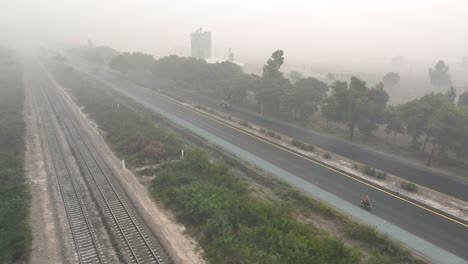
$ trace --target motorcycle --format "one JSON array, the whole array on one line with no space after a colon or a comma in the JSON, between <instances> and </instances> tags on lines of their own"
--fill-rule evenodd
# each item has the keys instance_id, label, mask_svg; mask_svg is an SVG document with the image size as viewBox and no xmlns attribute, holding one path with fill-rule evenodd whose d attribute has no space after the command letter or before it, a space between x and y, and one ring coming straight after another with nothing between
<instances>
[{"instance_id":1,"label":"motorcycle","mask_svg":"<svg viewBox=\"0 0 468 264\"><path fill-rule=\"evenodd\" d=\"M372 208L372 204L368 199L367 201L364 199L362 199L361 202L361 207L362 207L367 210L371 210Z\"/></svg>"}]
</instances>

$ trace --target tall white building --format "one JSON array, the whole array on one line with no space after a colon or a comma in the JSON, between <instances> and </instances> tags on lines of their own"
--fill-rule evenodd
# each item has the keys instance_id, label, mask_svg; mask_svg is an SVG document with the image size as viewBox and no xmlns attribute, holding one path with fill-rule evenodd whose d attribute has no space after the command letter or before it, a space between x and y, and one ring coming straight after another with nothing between
<instances>
[{"instance_id":1,"label":"tall white building","mask_svg":"<svg viewBox=\"0 0 468 264\"><path fill-rule=\"evenodd\" d=\"M211 32L203 32L202 28L201 28L196 31L192 33L191 34L191 57L197 58L210 59L211 57Z\"/></svg>"}]
</instances>

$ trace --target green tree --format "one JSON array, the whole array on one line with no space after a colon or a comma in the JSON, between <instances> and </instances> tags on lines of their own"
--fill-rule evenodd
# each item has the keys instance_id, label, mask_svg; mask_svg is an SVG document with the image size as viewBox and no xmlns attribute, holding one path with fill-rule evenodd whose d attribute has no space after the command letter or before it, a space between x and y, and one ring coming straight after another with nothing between
<instances>
[{"instance_id":1,"label":"green tree","mask_svg":"<svg viewBox=\"0 0 468 264\"><path fill-rule=\"evenodd\" d=\"M400 81L400 75L397 73L393 72L389 72L385 74L382 81L385 85L392 86L397 85Z\"/></svg>"},{"instance_id":2,"label":"green tree","mask_svg":"<svg viewBox=\"0 0 468 264\"><path fill-rule=\"evenodd\" d=\"M451 77L449 73L449 66L444 63L445 62L441 60L439 61L438 61L434 67L429 69L429 76L432 84L437 86L440 88L449 87L451 84Z\"/></svg>"},{"instance_id":3,"label":"green tree","mask_svg":"<svg viewBox=\"0 0 468 264\"><path fill-rule=\"evenodd\" d=\"M447 103L451 104L452 102L451 96L443 93L433 93L426 95L421 98L413 100L400 106L401 114L406 125L406 133L412 136L412 145L415 149L419 148L419 140L421 136L425 136L424 142L421 150L424 154L428 140L433 136L432 132L429 128L429 124L430 120L443 105Z\"/></svg>"},{"instance_id":4,"label":"green tree","mask_svg":"<svg viewBox=\"0 0 468 264\"><path fill-rule=\"evenodd\" d=\"M404 128L404 124L400 108L399 108L395 106L391 105L386 108L384 113L386 126L385 128L385 132L390 134L391 132L395 138L397 134L404 134L405 132Z\"/></svg>"},{"instance_id":5,"label":"green tree","mask_svg":"<svg viewBox=\"0 0 468 264\"><path fill-rule=\"evenodd\" d=\"M432 149L426 164L430 166L432 162L436 148L438 147L439 155L444 158L447 148L458 149L457 147L462 142L468 127L465 111L451 103L444 103L432 117L429 122L428 129L428 134L431 135Z\"/></svg>"},{"instance_id":6,"label":"green tree","mask_svg":"<svg viewBox=\"0 0 468 264\"><path fill-rule=\"evenodd\" d=\"M389 97L381 84L374 88L369 89L364 82L353 76L350 81L349 88L346 82L342 82L336 81L332 86L332 95L327 99L323 109L323 114L328 120L332 120L344 123L349 127L350 138L352 141L357 127L359 131L368 136L379 124L384 122L384 111Z\"/></svg>"},{"instance_id":7,"label":"green tree","mask_svg":"<svg viewBox=\"0 0 468 264\"><path fill-rule=\"evenodd\" d=\"M281 97L286 89L291 88L291 84L288 80L283 77L283 73L279 71L281 67L284 62L284 54L282 50L276 50L267 61L267 62L263 67L263 73L262 78L259 82L255 90L255 95L258 102L260 106L260 112L263 114L265 107L266 107L278 113L280 109L280 103Z\"/></svg>"},{"instance_id":8,"label":"green tree","mask_svg":"<svg viewBox=\"0 0 468 264\"><path fill-rule=\"evenodd\" d=\"M265 109L275 111L273 112L279 113L281 101L281 98L285 90L289 90L292 86L288 80L284 78L275 79L271 78L265 79L263 78L258 81L258 85L256 85L255 90L255 96L260 107L260 111L263 115Z\"/></svg>"},{"instance_id":9,"label":"green tree","mask_svg":"<svg viewBox=\"0 0 468 264\"><path fill-rule=\"evenodd\" d=\"M459 97L458 101L458 105L460 105L467 106L468 108L468 90L466 90L466 91L462 93Z\"/></svg>"},{"instance_id":10,"label":"green tree","mask_svg":"<svg viewBox=\"0 0 468 264\"><path fill-rule=\"evenodd\" d=\"M266 65L263 66L263 73L262 77L267 79L268 78L279 79L283 77L283 73L279 71L284 62L284 52L281 50L276 50L276 51L272 53L271 58L268 59Z\"/></svg>"},{"instance_id":11,"label":"green tree","mask_svg":"<svg viewBox=\"0 0 468 264\"><path fill-rule=\"evenodd\" d=\"M300 79L296 82L292 88L286 91L282 98L281 106L287 111L292 113L294 118L297 119L298 115L303 123L312 115L318 110L318 106L322 103L324 99L327 95L329 88L326 84L317 79L309 77L311 78Z\"/></svg>"},{"instance_id":12,"label":"green tree","mask_svg":"<svg viewBox=\"0 0 468 264\"><path fill-rule=\"evenodd\" d=\"M112 58L109 64L110 68L114 69L119 71L121 75L125 75L131 67L130 60L130 53L125 53L127 52L120 54Z\"/></svg>"},{"instance_id":13,"label":"green tree","mask_svg":"<svg viewBox=\"0 0 468 264\"><path fill-rule=\"evenodd\" d=\"M289 78L292 83L295 83L303 77L301 72L297 71L291 71L289 75Z\"/></svg>"}]
</instances>

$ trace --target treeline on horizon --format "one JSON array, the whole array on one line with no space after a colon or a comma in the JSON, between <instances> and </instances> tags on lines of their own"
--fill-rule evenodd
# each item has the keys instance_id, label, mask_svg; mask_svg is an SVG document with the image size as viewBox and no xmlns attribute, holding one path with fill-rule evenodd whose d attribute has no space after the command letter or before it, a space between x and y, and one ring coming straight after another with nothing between
<instances>
[{"instance_id":1,"label":"treeline on horizon","mask_svg":"<svg viewBox=\"0 0 468 264\"><path fill-rule=\"evenodd\" d=\"M349 129L349 137L352 141L356 131L368 138L380 126L384 126L386 133L407 135L411 137L411 147L427 157L427 164L431 165L435 157L441 162L456 161L461 162L468 156L468 90L461 94L456 102L456 91L451 85L449 68L442 60L428 70L430 81L445 92L431 93L400 105L388 105L389 97L382 82L371 88L364 81L352 76L349 82L335 81L329 84L312 77L302 78L301 74L292 74L288 80L280 70L284 62L283 50L276 50L263 66L262 76L244 73L239 65L227 61L211 64L202 59L182 57L171 55L156 60L152 55L141 53L117 53L110 59L97 59L100 55L94 48L90 54L89 48L77 54L96 64L105 65L107 60L110 68L119 71L122 77L132 72L145 72L151 74L151 88L181 88L209 92L220 98L235 102L253 101L257 104L260 112L286 116L306 125L314 115L318 113L327 120L345 124ZM394 82L399 82L398 73L388 73L384 78L390 75ZM333 75L327 77L333 80ZM110 57L107 51L106 58Z\"/></svg>"}]
</instances>

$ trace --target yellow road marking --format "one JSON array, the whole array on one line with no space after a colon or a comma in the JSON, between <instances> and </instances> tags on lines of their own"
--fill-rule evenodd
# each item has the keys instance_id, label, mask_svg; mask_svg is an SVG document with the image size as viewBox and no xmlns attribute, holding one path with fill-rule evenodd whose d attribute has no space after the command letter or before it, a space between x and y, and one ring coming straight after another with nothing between
<instances>
[{"instance_id":1,"label":"yellow road marking","mask_svg":"<svg viewBox=\"0 0 468 264\"><path fill-rule=\"evenodd\" d=\"M159 94L147 88L143 88L147 91L165 99L173 102L193 112L204 116L212 120L236 130L244 134L280 149L285 151L296 156L304 159L315 164L332 171L348 178L375 189L400 200L408 203L418 207L429 212L444 218L448 220L461 225L468 228L468 224L463 223L457 220L439 213L431 209L413 202L405 198L396 195L388 191L368 183L339 171L332 167L328 165L322 164L316 161L311 158L301 155L290 150L282 146L273 143L262 138L258 136L247 132L232 125L212 117L198 110L189 107L182 104L176 100L164 95Z\"/></svg>"}]
</instances>

